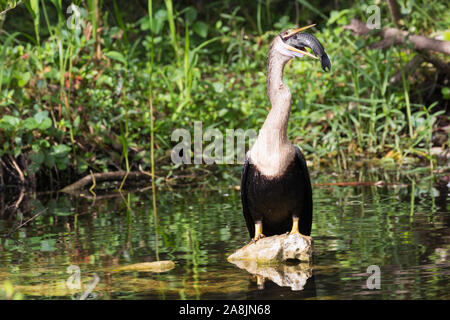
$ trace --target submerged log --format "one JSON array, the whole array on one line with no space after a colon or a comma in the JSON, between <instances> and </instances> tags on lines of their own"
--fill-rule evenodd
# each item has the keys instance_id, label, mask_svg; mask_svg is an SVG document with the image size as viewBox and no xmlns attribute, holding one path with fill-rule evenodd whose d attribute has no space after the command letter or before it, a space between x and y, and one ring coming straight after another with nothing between
<instances>
[{"instance_id":1,"label":"submerged log","mask_svg":"<svg viewBox=\"0 0 450 320\"><path fill-rule=\"evenodd\" d=\"M260 239L254 243L251 242L229 256L227 260L230 262L241 261L254 261L260 264L271 264L291 260L310 261L312 252L312 238L308 236L304 236L299 234L283 234Z\"/></svg>"},{"instance_id":2,"label":"submerged log","mask_svg":"<svg viewBox=\"0 0 450 320\"><path fill-rule=\"evenodd\" d=\"M108 271L113 272L158 272L156 273L164 272L168 271L176 267L174 262L169 260L164 260L166 261L161 261L147 262L139 263L118 267L113 268Z\"/></svg>"},{"instance_id":3,"label":"submerged log","mask_svg":"<svg viewBox=\"0 0 450 320\"><path fill-rule=\"evenodd\" d=\"M111 181L121 181L125 178L128 180L138 180L145 179L150 180L151 178L148 174L138 171L131 171L127 173L126 171L119 171L115 172L110 172L98 173L87 175L73 184L67 186L60 190L62 192L67 192L65 193L72 192L78 190L91 183L94 185L98 182Z\"/></svg>"}]
</instances>

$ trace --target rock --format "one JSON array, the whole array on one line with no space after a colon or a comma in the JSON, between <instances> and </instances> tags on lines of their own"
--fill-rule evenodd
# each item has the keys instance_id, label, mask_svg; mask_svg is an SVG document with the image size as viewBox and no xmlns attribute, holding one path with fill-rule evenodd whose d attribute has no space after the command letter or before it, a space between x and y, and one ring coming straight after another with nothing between
<instances>
[{"instance_id":1,"label":"rock","mask_svg":"<svg viewBox=\"0 0 450 320\"><path fill-rule=\"evenodd\" d=\"M254 261L260 264L270 264L277 263L292 259L303 261L310 261L312 250L312 238L308 236L304 236L299 234L283 234L260 239L254 243L251 242L235 252L228 257L228 261L233 262L241 260L250 261Z\"/></svg>"},{"instance_id":2,"label":"rock","mask_svg":"<svg viewBox=\"0 0 450 320\"><path fill-rule=\"evenodd\" d=\"M288 265L283 263L275 265L259 265L256 261L239 260L231 262L240 268L243 269L256 276L259 288L263 288L265 279L268 279L280 286L289 287L294 291L299 291L303 289L307 281L312 275L312 266L308 263L300 263L293 265Z\"/></svg>"},{"instance_id":3,"label":"rock","mask_svg":"<svg viewBox=\"0 0 450 320\"><path fill-rule=\"evenodd\" d=\"M149 272L163 272L168 271L174 268L176 264L172 261L168 260L166 261L159 261L139 263L125 266L117 267L114 268L109 271L112 272L124 272L128 271Z\"/></svg>"}]
</instances>

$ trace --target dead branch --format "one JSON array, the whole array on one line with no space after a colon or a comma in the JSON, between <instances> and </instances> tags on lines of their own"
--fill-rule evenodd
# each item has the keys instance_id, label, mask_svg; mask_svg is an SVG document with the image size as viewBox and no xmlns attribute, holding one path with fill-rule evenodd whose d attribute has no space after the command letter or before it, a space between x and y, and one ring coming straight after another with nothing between
<instances>
[{"instance_id":1,"label":"dead branch","mask_svg":"<svg viewBox=\"0 0 450 320\"><path fill-rule=\"evenodd\" d=\"M315 186L338 186L342 187L351 186L396 186L399 184L390 183L382 181L375 181L377 182L371 181L351 181L347 182L342 182L322 183L316 183L312 185Z\"/></svg>"},{"instance_id":2,"label":"dead branch","mask_svg":"<svg viewBox=\"0 0 450 320\"><path fill-rule=\"evenodd\" d=\"M20 194L18 199L17 200L10 208L14 209L12 210L16 210L20 207L19 206L23 200L25 193L25 189L22 187L20 190Z\"/></svg>"},{"instance_id":3,"label":"dead branch","mask_svg":"<svg viewBox=\"0 0 450 320\"><path fill-rule=\"evenodd\" d=\"M4 10L5 11L0 12L0 15L4 15L7 12L13 9L14 9L20 5L22 5L24 2L25 1L21 1L15 5L11 6L11 7Z\"/></svg>"},{"instance_id":4,"label":"dead branch","mask_svg":"<svg viewBox=\"0 0 450 320\"><path fill-rule=\"evenodd\" d=\"M128 190L123 190L119 192L112 192L104 194L93 196L89 193L78 190L69 191L66 193L68 193L73 196L82 198L90 200L96 200L96 201L115 198L132 193L140 193L145 192L152 189L152 185L141 188L134 189Z\"/></svg>"},{"instance_id":5,"label":"dead branch","mask_svg":"<svg viewBox=\"0 0 450 320\"><path fill-rule=\"evenodd\" d=\"M11 229L7 235L7 237L10 237L11 235L12 234L25 225L36 218L38 216L47 210L47 208L44 208L36 214L24 222L19 224L19 225Z\"/></svg>"},{"instance_id":6,"label":"dead branch","mask_svg":"<svg viewBox=\"0 0 450 320\"><path fill-rule=\"evenodd\" d=\"M121 171L115 172L97 173L92 175L90 174L86 176L74 183L70 185L63 188L60 192L69 192L80 189L89 184L94 182L94 178L96 182L113 181L122 181L127 174L127 180L148 180L150 179L145 173L133 171L131 172Z\"/></svg>"},{"instance_id":7,"label":"dead branch","mask_svg":"<svg viewBox=\"0 0 450 320\"><path fill-rule=\"evenodd\" d=\"M392 19L394 23L397 27L400 27L400 23L401 15L400 8L396 0L387 0L387 2Z\"/></svg>"},{"instance_id":8,"label":"dead branch","mask_svg":"<svg viewBox=\"0 0 450 320\"><path fill-rule=\"evenodd\" d=\"M12 165L18 174L20 180L23 185L25 184L25 178L23 173L21 169L20 168L12 155L9 155L9 159Z\"/></svg>"},{"instance_id":9,"label":"dead branch","mask_svg":"<svg viewBox=\"0 0 450 320\"><path fill-rule=\"evenodd\" d=\"M450 55L450 42L426 37L424 36L412 34L411 33L394 28L389 28L378 30L373 30L367 27L366 24L361 21L353 18L348 26L344 26L344 29L353 31L357 35L365 35L373 32L378 35L383 39L370 47L374 49L383 48L397 44L406 44L410 43L414 44L414 50L429 50Z\"/></svg>"}]
</instances>

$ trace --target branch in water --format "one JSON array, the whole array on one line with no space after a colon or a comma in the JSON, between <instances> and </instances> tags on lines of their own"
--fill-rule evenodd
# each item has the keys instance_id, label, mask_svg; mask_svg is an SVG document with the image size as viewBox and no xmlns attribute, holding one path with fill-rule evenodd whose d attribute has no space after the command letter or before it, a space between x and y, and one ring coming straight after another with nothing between
<instances>
[{"instance_id":1,"label":"branch in water","mask_svg":"<svg viewBox=\"0 0 450 320\"><path fill-rule=\"evenodd\" d=\"M115 172L97 173L92 175L90 174L86 176L74 183L62 189L61 192L69 192L80 189L89 184L94 182L94 178L96 182L111 181L122 181L127 174L127 180L137 180L141 179L150 180L152 179L146 173L133 171L131 172L121 171Z\"/></svg>"}]
</instances>

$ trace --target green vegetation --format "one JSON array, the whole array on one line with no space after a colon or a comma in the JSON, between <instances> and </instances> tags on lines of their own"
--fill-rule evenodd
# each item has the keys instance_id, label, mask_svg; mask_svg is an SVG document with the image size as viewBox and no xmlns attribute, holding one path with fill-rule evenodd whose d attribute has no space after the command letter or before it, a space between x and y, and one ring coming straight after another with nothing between
<instances>
[{"instance_id":1,"label":"green vegetation","mask_svg":"<svg viewBox=\"0 0 450 320\"><path fill-rule=\"evenodd\" d=\"M196 7L170 1L104 1L100 0L70 1L54 0L48 1L30 0L18 6L19 1L0 1L0 9L13 8L0 17L0 121L0 184L36 184L40 187L61 187L91 172L151 170L153 162L157 177L171 178L174 170L185 170L171 163L168 153L175 143L171 141L172 130L179 128L192 129L194 121L203 121L203 129L214 127L224 132L228 128L259 129L269 108L265 90L265 72L266 56L271 39L280 31L293 26L318 23L314 32L331 57L332 73L323 74L319 64L307 59L291 62L284 72L294 98L289 132L291 139L304 149L306 157L314 168L347 169L366 164L387 166L424 165L432 169L440 163L436 157L448 148L450 138L441 128L448 125L448 102L450 98L447 75L426 62L410 70L404 66L418 54L411 46L394 46L380 50L368 48L378 37L358 37L343 28L354 17L366 22L369 15L365 11L372 1L352 2L339 0L339 7L319 1L293 1L286 4L276 1L196 1ZM403 28L417 34L432 36L441 35L448 41L449 8L444 1L402 1L401 6ZM394 26L386 4L381 1L381 28ZM438 59L445 60L446 55L433 53ZM400 72L399 81L390 80Z\"/></svg>"}]
</instances>

